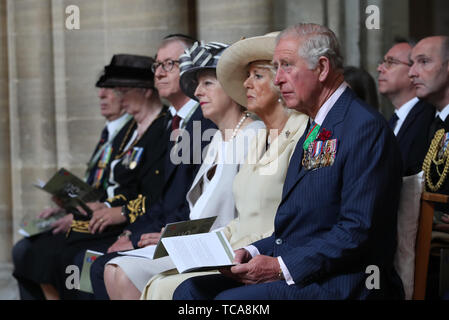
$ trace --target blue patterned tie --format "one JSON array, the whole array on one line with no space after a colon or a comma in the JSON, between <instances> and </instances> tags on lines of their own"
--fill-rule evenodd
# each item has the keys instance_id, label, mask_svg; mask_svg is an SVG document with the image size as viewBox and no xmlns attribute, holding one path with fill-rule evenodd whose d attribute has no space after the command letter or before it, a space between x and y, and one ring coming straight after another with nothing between
<instances>
[{"instance_id":1,"label":"blue patterned tie","mask_svg":"<svg viewBox=\"0 0 449 320\"><path fill-rule=\"evenodd\" d=\"M393 113L393 114L388 122L389 125L392 130L394 130L397 122L399 119L396 113Z\"/></svg>"}]
</instances>

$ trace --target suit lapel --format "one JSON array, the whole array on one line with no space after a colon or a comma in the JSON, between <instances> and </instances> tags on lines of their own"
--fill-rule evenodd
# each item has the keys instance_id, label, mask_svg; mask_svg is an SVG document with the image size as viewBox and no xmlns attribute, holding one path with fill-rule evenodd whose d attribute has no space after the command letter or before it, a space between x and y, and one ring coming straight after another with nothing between
<instances>
[{"instance_id":1,"label":"suit lapel","mask_svg":"<svg viewBox=\"0 0 449 320\"><path fill-rule=\"evenodd\" d=\"M302 165L302 160L304 152L303 148L303 144L308 131L308 127L304 134L298 142L290 162L283 190L283 200L288 196L291 191L311 170L304 169ZM351 89L347 88L334 105L327 115L321 127L332 132L332 135L330 139L340 139L340 137L334 135L334 127L343 120L350 101L354 97Z\"/></svg>"},{"instance_id":2,"label":"suit lapel","mask_svg":"<svg viewBox=\"0 0 449 320\"><path fill-rule=\"evenodd\" d=\"M309 130L310 124L309 122L303 136L299 140L296 146L293 154L290 160L287 172L286 178L283 189L283 194L287 194L291 189L295 183L297 181L305 174L305 170L302 170L302 158L304 153L303 146L306 136Z\"/></svg>"},{"instance_id":3,"label":"suit lapel","mask_svg":"<svg viewBox=\"0 0 449 320\"><path fill-rule=\"evenodd\" d=\"M420 102L422 101L418 101L418 102L410 111L401 127L401 128L398 133L397 138L398 141L401 140L405 133L406 133L407 129L418 115L422 112L424 105Z\"/></svg>"}]
</instances>

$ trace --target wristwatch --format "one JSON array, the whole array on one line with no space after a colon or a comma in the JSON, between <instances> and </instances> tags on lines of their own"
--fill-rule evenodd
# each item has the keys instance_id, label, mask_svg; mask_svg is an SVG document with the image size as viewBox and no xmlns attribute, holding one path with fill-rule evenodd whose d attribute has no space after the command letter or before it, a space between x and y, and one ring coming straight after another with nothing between
<instances>
[{"instance_id":1,"label":"wristwatch","mask_svg":"<svg viewBox=\"0 0 449 320\"><path fill-rule=\"evenodd\" d=\"M280 268L278 274L278 279L283 280L285 280L284 274L283 273L282 268Z\"/></svg>"}]
</instances>

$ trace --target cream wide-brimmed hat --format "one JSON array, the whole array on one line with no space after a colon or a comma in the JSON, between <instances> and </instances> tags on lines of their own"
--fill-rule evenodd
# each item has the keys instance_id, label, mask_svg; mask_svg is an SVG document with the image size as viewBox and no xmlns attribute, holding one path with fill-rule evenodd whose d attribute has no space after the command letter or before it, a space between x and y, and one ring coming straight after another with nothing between
<instances>
[{"instance_id":1,"label":"cream wide-brimmed hat","mask_svg":"<svg viewBox=\"0 0 449 320\"><path fill-rule=\"evenodd\" d=\"M244 82L247 78L247 67L249 63L261 60L272 60L275 47L275 40L279 32L272 32L265 35L248 38L236 42L226 49L219 60L216 71L217 71L217 78L226 93L235 101L241 105L247 107L247 101L246 90L243 85Z\"/></svg>"}]
</instances>

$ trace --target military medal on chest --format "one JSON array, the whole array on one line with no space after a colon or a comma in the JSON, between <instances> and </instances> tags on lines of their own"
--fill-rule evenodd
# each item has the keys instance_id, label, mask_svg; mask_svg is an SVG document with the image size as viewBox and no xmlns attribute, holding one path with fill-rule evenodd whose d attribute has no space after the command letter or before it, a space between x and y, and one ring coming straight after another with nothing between
<instances>
[{"instance_id":1,"label":"military medal on chest","mask_svg":"<svg viewBox=\"0 0 449 320\"><path fill-rule=\"evenodd\" d=\"M124 160L125 161L124 165L128 168L132 170L134 170L137 166L139 163L143 153L144 148L140 147L135 147L127 153Z\"/></svg>"},{"instance_id":2,"label":"military medal on chest","mask_svg":"<svg viewBox=\"0 0 449 320\"><path fill-rule=\"evenodd\" d=\"M104 173L110 161L112 155L113 149L112 145L108 145L103 151L97 166L98 167L95 172L93 185L97 188L99 188L104 175Z\"/></svg>"},{"instance_id":3,"label":"military medal on chest","mask_svg":"<svg viewBox=\"0 0 449 320\"><path fill-rule=\"evenodd\" d=\"M333 139L329 140L332 134L331 132L323 128L323 130L319 133L319 126L316 127L312 127L309 133L306 137L303 147L304 151L302 162L302 166L307 170L312 170L328 166L332 166L335 160L337 149L338 139Z\"/></svg>"}]
</instances>

